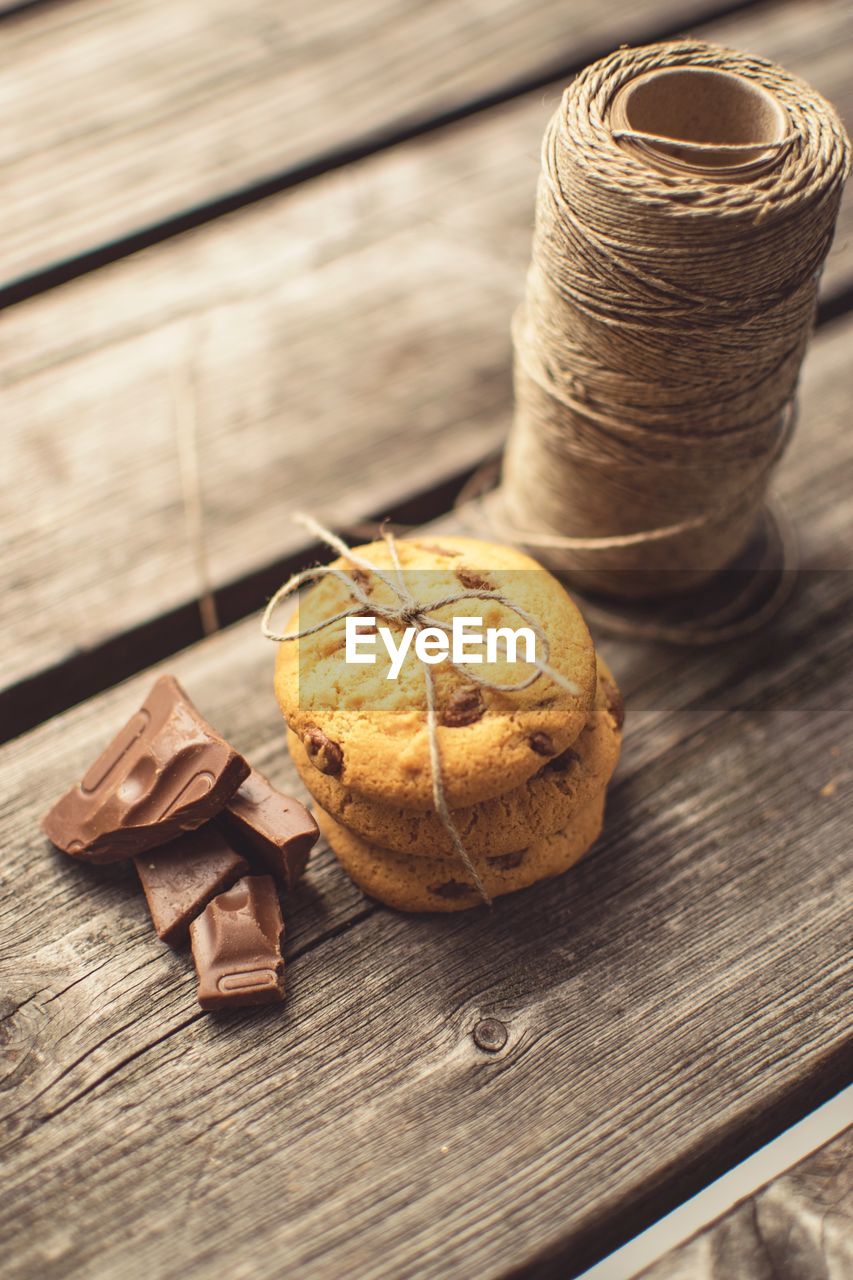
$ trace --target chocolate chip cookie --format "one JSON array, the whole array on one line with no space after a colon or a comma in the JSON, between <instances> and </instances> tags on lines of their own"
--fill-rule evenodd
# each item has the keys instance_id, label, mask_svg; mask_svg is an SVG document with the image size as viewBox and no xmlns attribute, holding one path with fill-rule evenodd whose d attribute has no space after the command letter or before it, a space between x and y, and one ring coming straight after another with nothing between
<instances>
[{"instance_id":1,"label":"chocolate chip cookie","mask_svg":"<svg viewBox=\"0 0 853 1280\"><path fill-rule=\"evenodd\" d=\"M454 810L453 819L471 857L499 855L517 850L529 840L532 831L543 837L566 828L577 808L607 784L618 762L624 715L621 698L611 672L599 656L596 699L590 719L574 743L557 756L548 759L537 772L511 791L475 806ZM434 811L415 811L373 802L343 785L339 779L314 767L304 742L291 732L287 735L290 754L306 786L325 811L364 840L402 854L437 857L454 856L449 834Z\"/></svg>"},{"instance_id":2,"label":"chocolate chip cookie","mask_svg":"<svg viewBox=\"0 0 853 1280\"><path fill-rule=\"evenodd\" d=\"M429 667L434 680L440 750L448 804L455 809L490 800L521 785L571 746L584 728L594 703L596 663L591 638L577 607L555 578L529 557L516 550L463 537L434 537L397 541L405 588L421 602L437 601L463 591L477 594L430 612L445 624L460 616L480 619L483 627L519 629L526 621L496 597L515 603L542 626L550 645L549 663L572 685L571 692L544 674L526 689L510 692L478 687L446 661ZM424 664L409 650L395 679L388 679L389 665L378 646L374 665L347 663L345 622L341 619L307 637L279 644L275 681L277 697L290 729L301 741L309 767L362 799L390 807L425 812L433 807ZM313 626L353 606L355 599L348 584L329 576L308 591L288 629ZM471 669L491 681L516 682L531 672L530 666L500 656ZM394 592L374 573L359 567L357 582L370 602L390 606L397 604ZM355 550L387 574L395 574L387 544L378 541ZM405 621L376 619L400 643ZM334 563L343 570L355 568L343 558Z\"/></svg>"},{"instance_id":3,"label":"chocolate chip cookie","mask_svg":"<svg viewBox=\"0 0 853 1280\"><path fill-rule=\"evenodd\" d=\"M321 830L342 866L363 892L396 909L407 912L456 912L477 907L483 902L459 859L415 857L394 853L362 840L317 806L314 811ZM564 830L534 839L525 847L506 854L473 860L489 895L493 898L516 891L566 871L586 853L601 832L606 790L602 788L577 808L570 823Z\"/></svg>"}]
</instances>

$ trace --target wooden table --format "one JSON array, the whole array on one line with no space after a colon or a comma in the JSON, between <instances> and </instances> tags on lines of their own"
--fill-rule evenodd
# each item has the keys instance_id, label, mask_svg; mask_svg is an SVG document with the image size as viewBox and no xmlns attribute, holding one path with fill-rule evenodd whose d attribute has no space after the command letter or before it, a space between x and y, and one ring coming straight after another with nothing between
<instances>
[{"instance_id":1,"label":"wooden table","mask_svg":"<svg viewBox=\"0 0 853 1280\"><path fill-rule=\"evenodd\" d=\"M540 133L563 85L582 64L615 46L685 30L782 60L853 115L847 0L748 3L558 0L367 0L307 5L206 0L2 4L5 193L0 212L0 458L0 538L2 783L0 896L3 1190L0 1253L12 1277L372 1277L569 1276L629 1238L850 1080L849 1020L851 515L850 355L853 338L853 205L849 193L824 279L819 325L803 376L800 430L777 483L801 530L806 568L793 605L772 633L701 654L602 640L629 704L626 745L598 852L568 876L469 917L405 919L361 897L322 847L288 913L288 1004L221 1020L198 1012L191 965L156 940L131 872L86 870L48 849L36 820L138 702L156 670L174 670L208 717L277 782L297 792L271 687L272 648L259 635L257 610L288 569L315 554L288 516L299 505L342 527L387 514L411 523L442 517L469 473L501 446L511 414L509 319L524 282ZM197 390L201 490L210 570L224 631L201 640L198 568L184 526L175 429L175 384L189 371ZM488 1017L504 1023L507 1043L494 1054L477 1047L476 1026ZM745 1251L742 1276L765 1275Z\"/></svg>"}]
</instances>

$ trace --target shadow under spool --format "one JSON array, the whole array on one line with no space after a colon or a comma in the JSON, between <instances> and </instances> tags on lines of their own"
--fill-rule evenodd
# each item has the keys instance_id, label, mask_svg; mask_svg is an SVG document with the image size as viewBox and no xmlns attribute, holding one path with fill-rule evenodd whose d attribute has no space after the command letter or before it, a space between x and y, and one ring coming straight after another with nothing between
<instances>
[{"instance_id":1,"label":"shadow under spool","mask_svg":"<svg viewBox=\"0 0 853 1280\"><path fill-rule=\"evenodd\" d=\"M621 87L614 97L610 109L610 125L621 146L638 150L648 162L665 172L682 172L726 182L748 181L771 168L791 129L784 108L763 87L733 72L711 68L686 66L660 69L642 74Z\"/></svg>"}]
</instances>

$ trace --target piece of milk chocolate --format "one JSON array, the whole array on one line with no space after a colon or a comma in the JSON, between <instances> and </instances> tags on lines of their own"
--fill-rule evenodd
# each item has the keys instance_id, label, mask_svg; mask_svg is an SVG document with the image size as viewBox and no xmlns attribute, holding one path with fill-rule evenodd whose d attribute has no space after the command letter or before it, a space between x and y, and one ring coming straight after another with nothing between
<instances>
[{"instance_id":1,"label":"piece of milk chocolate","mask_svg":"<svg viewBox=\"0 0 853 1280\"><path fill-rule=\"evenodd\" d=\"M142 706L85 774L84 778L58 801L42 821L42 829L53 843L69 854L91 863L106 863L140 854L206 822L220 810L251 770L246 762L201 716L173 677L158 678Z\"/></svg>"},{"instance_id":2,"label":"piece of milk chocolate","mask_svg":"<svg viewBox=\"0 0 853 1280\"><path fill-rule=\"evenodd\" d=\"M185 940L190 923L215 895L226 889L250 870L246 861L230 847L217 827L208 823L134 859L156 932L161 939L171 945L176 945Z\"/></svg>"},{"instance_id":3,"label":"piece of milk chocolate","mask_svg":"<svg viewBox=\"0 0 853 1280\"><path fill-rule=\"evenodd\" d=\"M285 890L290 890L305 870L311 849L319 837L319 830L313 816L298 800L284 796L273 787L265 776L253 769L251 774L227 802L217 821L233 845L248 855L257 854L266 869Z\"/></svg>"},{"instance_id":4,"label":"piece of milk chocolate","mask_svg":"<svg viewBox=\"0 0 853 1280\"><path fill-rule=\"evenodd\" d=\"M204 1011L268 1003L282 1000L284 993L284 963L280 946L284 928L275 884L271 876L248 876L237 881L229 890L216 896L190 925L190 937L198 978L198 1001Z\"/></svg>"}]
</instances>

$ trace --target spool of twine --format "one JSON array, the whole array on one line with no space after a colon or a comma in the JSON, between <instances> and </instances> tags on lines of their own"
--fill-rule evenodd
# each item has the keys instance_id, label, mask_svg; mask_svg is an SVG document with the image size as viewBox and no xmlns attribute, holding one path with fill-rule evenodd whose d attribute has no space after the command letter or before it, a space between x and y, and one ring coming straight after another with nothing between
<instances>
[{"instance_id":1,"label":"spool of twine","mask_svg":"<svg viewBox=\"0 0 853 1280\"><path fill-rule=\"evenodd\" d=\"M584 588L624 597L653 597L699 584L732 561L749 540L762 511L768 479L790 436L797 379L812 325L819 275L831 242L849 158L849 142L834 109L807 85L766 60L696 41L678 41L619 51L587 68L565 93L544 137L533 249L525 300L513 322L516 413L504 460L501 506L515 536Z\"/></svg>"}]
</instances>

